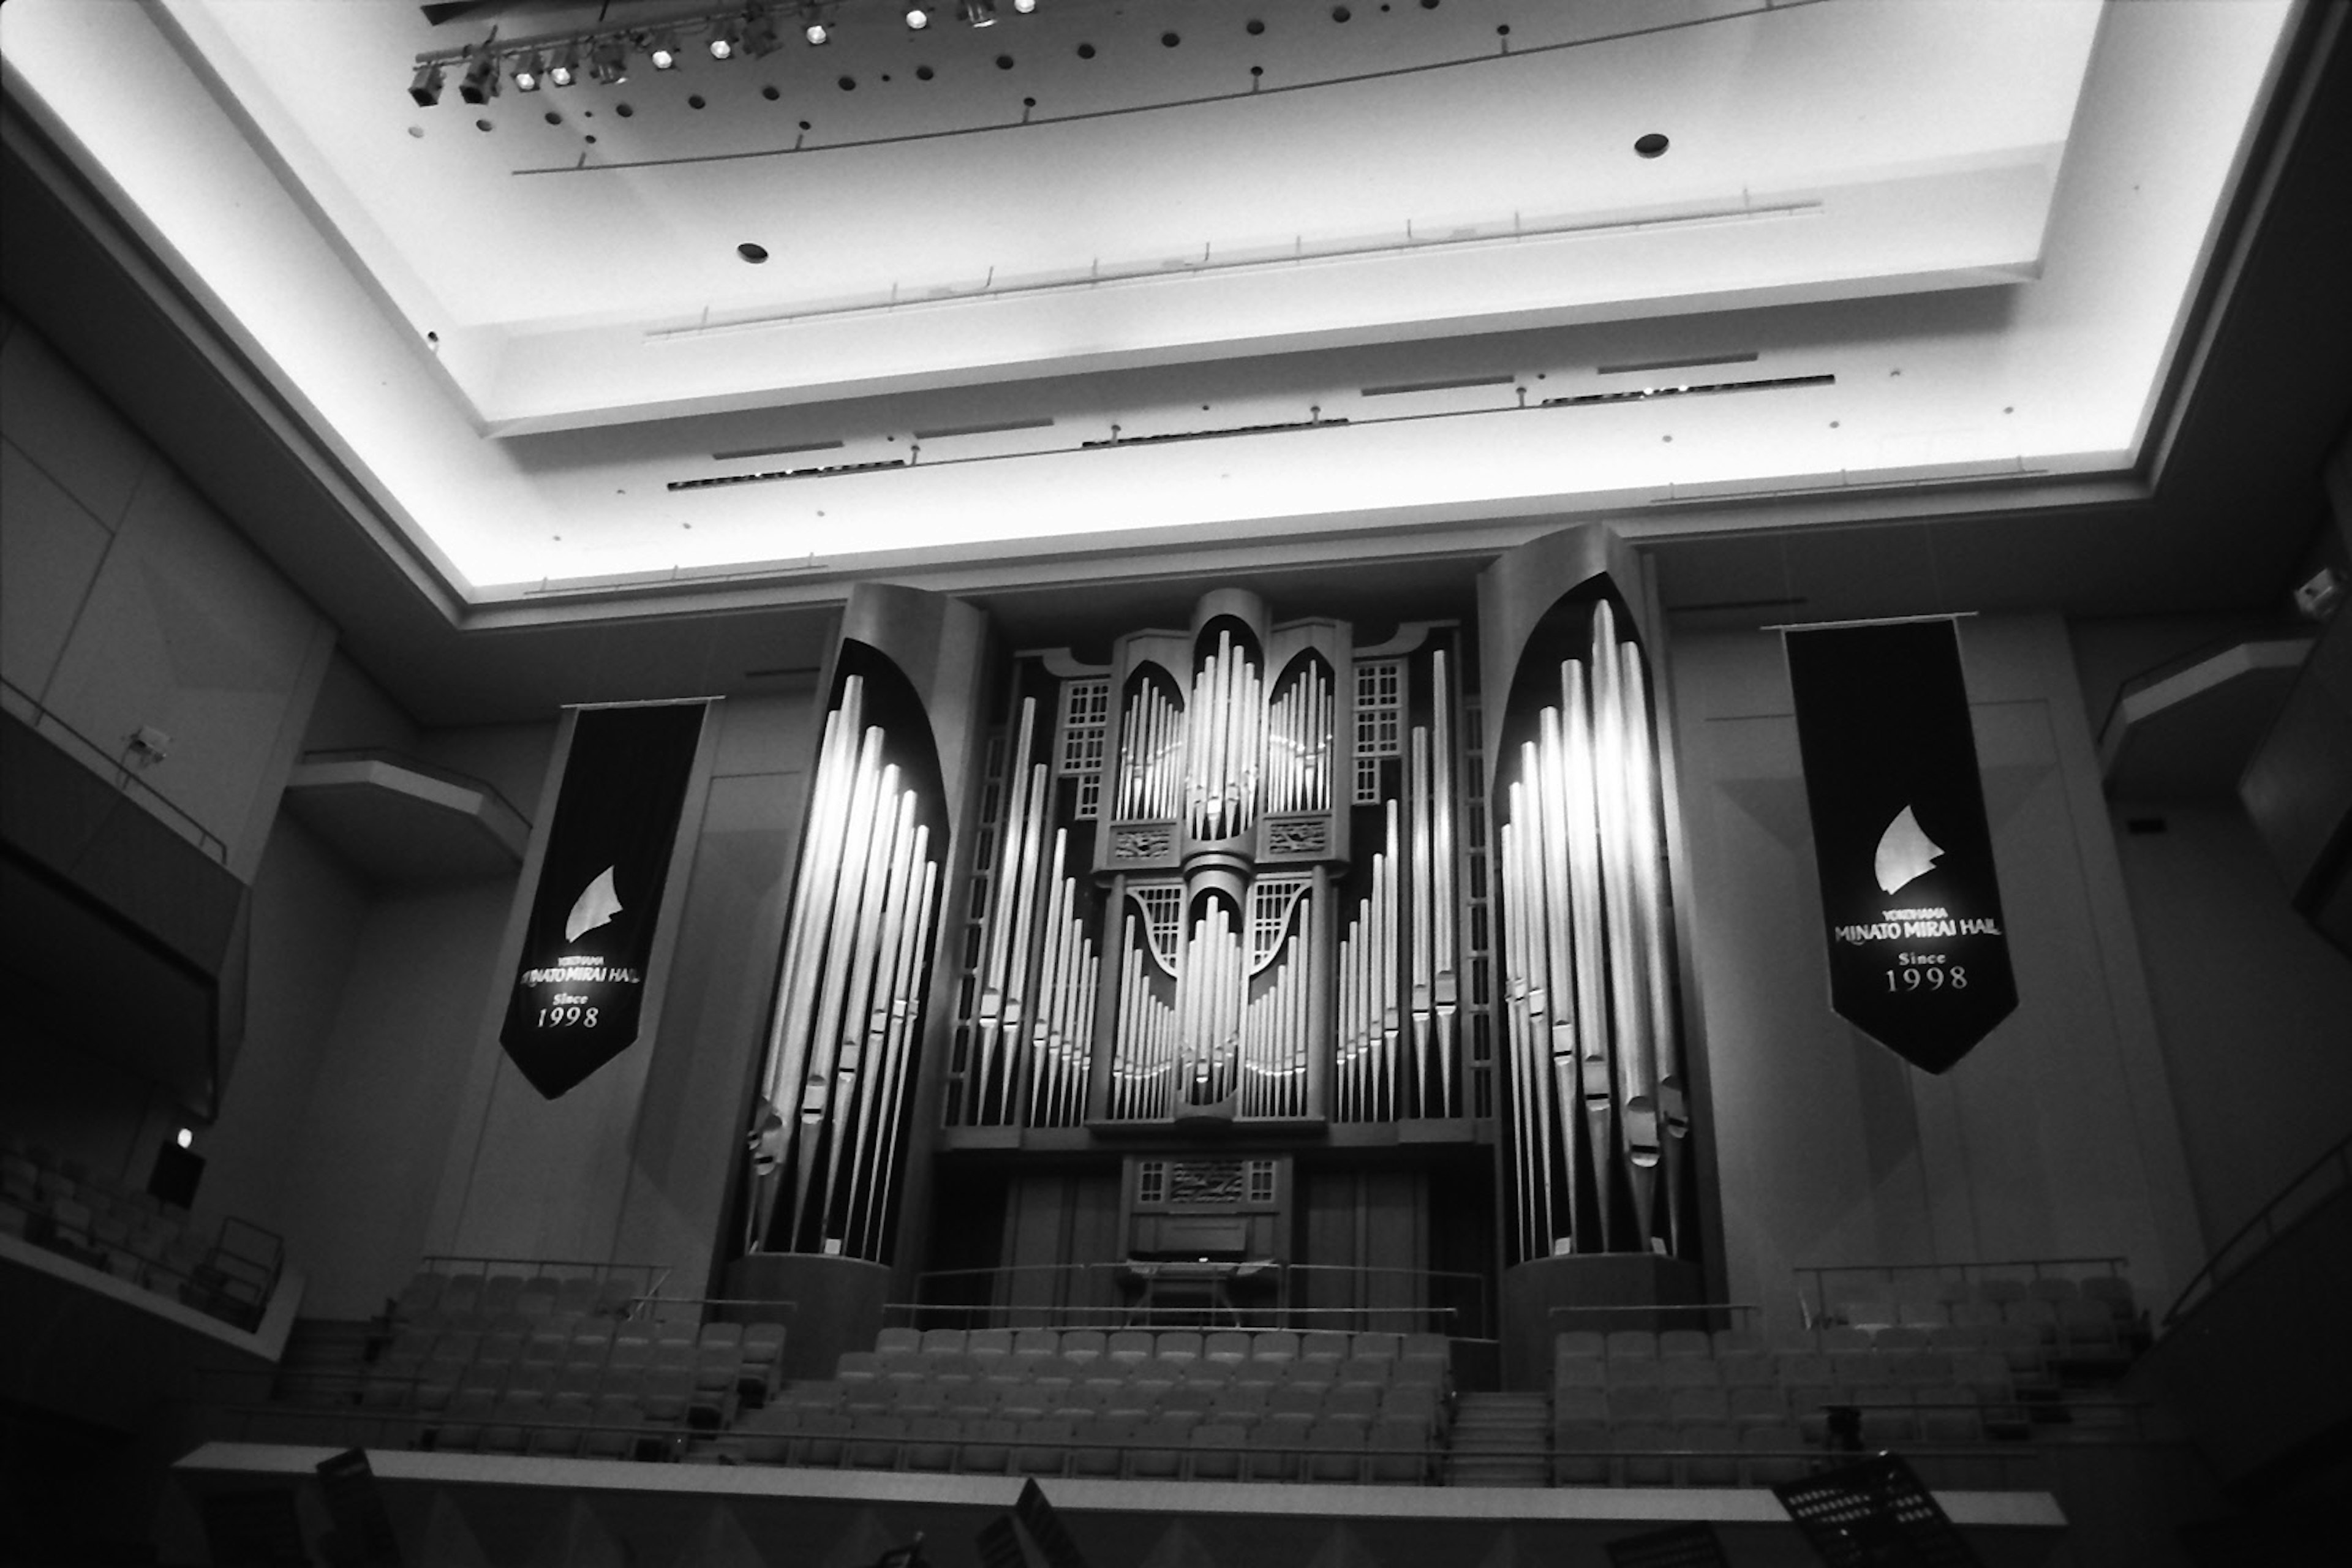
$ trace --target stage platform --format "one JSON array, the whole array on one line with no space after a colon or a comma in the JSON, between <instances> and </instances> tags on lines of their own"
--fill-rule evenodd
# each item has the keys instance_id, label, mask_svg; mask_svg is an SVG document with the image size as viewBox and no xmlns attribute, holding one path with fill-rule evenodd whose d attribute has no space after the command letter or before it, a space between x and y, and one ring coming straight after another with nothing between
<instances>
[{"instance_id":1,"label":"stage platform","mask_svg":"<svg viewBox=\"0 0 2352 1568\"><path fill-rule=\"evenodd\" d=\"M404 1563L464 1568L562 1563L589 1568L863 1568L920 1532L931 1568L982 1568L975 1535L1014 1504L1023 1478L380 1451L367 1455ZM1506 1489L1044 1479L1040 1485L1092 1568L1522 1568L1606 1563L1606 1543L1670 1524L1711 1522L1737 1568L1797 1568L1818 1562L1770 1492L1760 1489ZM201 1518L205 1497L289 1490L311 1550L331 1524L315 1468L333 1449L215 1442L181 1459L159 1526L167 1561L208 1562ZM1936 1496L1987 1568L2043 1563L2055 1552L2067 1523L2048 1492L1947 1491Z\"/></svg>"}]
</instances>

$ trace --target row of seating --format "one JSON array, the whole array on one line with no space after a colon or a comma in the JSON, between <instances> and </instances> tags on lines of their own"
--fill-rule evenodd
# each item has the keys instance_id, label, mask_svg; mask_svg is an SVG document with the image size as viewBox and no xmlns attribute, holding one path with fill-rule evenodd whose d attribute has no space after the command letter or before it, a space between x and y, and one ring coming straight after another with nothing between
<instances>
[{"instance_id":1,"label":"row of seating","mask_svg":"<svg viewBox=\"0 0 2352 1568\"><path fill-rule=\"evenodd\" d=\"M1994 1351L1954 1354L1931 1352L1822 1353L1822 1352L1736 1352L1718 1359L1651 1362L1612 1362L1564 1358L1554 1365L1554 1393L1569 1387L1730 1387L1811 1385L1832 1382L1864 1386L1970 1386L2006 1399L2013 1394L2018 1381L2009 1358Z\"/></svg>"},{"instance_id":2,"label":"row of seating","mask_svg":"<svg viewBox=\"0 0 2352 1568\"><path fill-rule=\"evenodd\" d=\"M877 1334L875 1353L1027 1358L1062 1357L1081 1362L1100 1358L1120 1361L1192 1358L1234 1363L1252 1361L1340 1361L1353 1359L1444 1364L1450 1351L1443 1334L1418 1333L1270 1331L1112 1330L1088 1329L937 1329L886 1328Z\"/></svg>"},{"instance_id":3,"label":"row of seating","mask_svg":"<svg viewBox=\"0 0 2352 1568\"><path fill-rule=\"evenodd\" d=\"M1425 1432L1412 1421L1365 1424L1339 1418L1292 1425L1190 1422L1178 1415L1148 1417L1066 1415L1026 1418L915 1416L816 1410L787 1402L753 1413L722 1443L722 1450L744 1462L921 1471L1172 1479L1278 1480L1423 1485L1435 1479L1434 1454Z\"/></svg>"},{"instance_id":4,"label":"row of seating","mask_svg":"<svg viewBox=\"0 0 2352 1568\"><path fill-rule=\"evenodd\" d=\"M1839 1376L1860 1382L1948 1382L1938 1360L1920 1363L1905 1359L1924 1356L1952 1359L1999 1356L2007 1363L2011 1378L2022 1389L2053 1386L2053 1349L2030 1324L1983 1328L1859 1330L1838 1328L1791 1335L1769 1350L1759 1334L1721 1330L1712 1336L1694 1331L1562 1333L1555 1340L1555 1380L1580 1384L1642 1381L1644 1367L1674 1368L1671 1377L1684 1381L1736 1383L1824 1381L1801 1357L1861 1357Z\"/></svg>"},{"instance_id":5,"label":"row of seating","mask_svg":"<svg viewBox=\"0 0 2352 1568\"><path fill-rule=\"evenodd\" d=\"M1167 1416L1251 1426L1265 1423L1302 1425L1323 1418L1369 1425L1382 1421L1412 1421L1433 1432L1444 1408L1436 1385L1429 1384L1387 1385L1292 1384L1279 1386L1223 1383L1155 1384L1138 1381L1122 1384L870 1380L796 1383L775 1401L801 1407L919 1416L1039 1418L1057 1416Z\"/></svg>"},{"instance_id":6,"label":"row of seating","mask_svg":"<svg viewBox=\"0 0 2352 1568\"><path fill-rule=\"evenodd\" d=\"M1725 1388L1566 1388L1554 1395L1554 1425L1600 1425L1612 1427L1668 1424L1728 1425L1740 1431L1789 1426L1816 1443L1827 1439L1831 1406L1853 1405L1864 1413L1868 1447L1918 1441L1972 1444L2026 1436L2026 1422L2021 1406L1985 1400L1978 1391L1960 1385L1916 1389L1888 1386L1859 1387L1828 1384Z\"/></svg>"},{"instance_id":7,"label":"row of seating","mask_svg":"<svg viewBox=\"0 0 2352 1568\"><path fill-rule=\"evenodd\" d=\"M1737 1427L1725 1423L1633 1424L1613 1426L1600 1423L1567 1422L1555 1428L1550 1473L1557 1485L1640 1487L1769 1487L1804 1479L1820 1458L1821 1442L1792 1425ZM1906 1447L1904 1457L1926 1483L1935 1489L1985 1489L2042 1484L2038 1456L2029 1447L2016 1445L2011 1451L1933 1443Z\"/></svg>"},{"instance_id":8,"label":"row of seating","mask_svg":"<svg viewBox=\"0 0 2352 1568\"><path fill-rule=\"evenodd\" d=\"M567 1272L542 1271L528 1275L513 1270L486 1273L421 1270L409 1280L393 1304L391 1316L395 1323L432 1330L489 1330L522 1327L551 1317L626 1317L643 1298L648 1270L601 1271L584 1268Z\"/></svg>"},{"instance_id":9,"label":"row of seating","mask_svg":"<svg viewBox=\"0 0 2352 1568\"><path fill-rule=\"evenodd\" d=\"M1972 1303L2000 1305L2028 1299L2055 1303L2078 1300L2101 1300L2118 1319L2137 1316L2137 1305L2130 1279L2118 1274L2104 1273L2078 1276L2043 1274L2028 1277L1993 1275L1971 1279L1934 1274L1897 1273L1887 1279L1834 1279L1822 1285L1825 1307L1840 1315L1853 1309L1887 1309ZM1902 1321L1891 1315L1881 1321Z\"/></svg>"}]
</instances>

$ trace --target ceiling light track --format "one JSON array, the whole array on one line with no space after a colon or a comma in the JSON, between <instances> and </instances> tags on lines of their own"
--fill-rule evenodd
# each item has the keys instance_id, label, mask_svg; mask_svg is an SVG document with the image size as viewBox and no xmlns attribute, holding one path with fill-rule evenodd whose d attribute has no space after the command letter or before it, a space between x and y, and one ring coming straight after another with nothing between
<instances>
[{"instance_id":1,"label":"ceiling light track","mask_svg":"<svg viewBox=\"0 0 2352 1568\"><path fill-rule=\"evenodd\" d=\"M945 287L914 291L898 283L873 296L648 331L641 341L654 346L817 321L1202 276L1268 271L1306 266L1548 240L1587 238L1734 223L1748 223L1817 216L1827 209L1820 200L1700 208L1676 215L1607 221L1528 219L1514 212L1508 225L1467 226L1434 237L1412 233L1352 237L1309 248L1300 236L1287 253L1266 247L1240 247L1223 256L1204 243L1199 256L1179 261L1095 262L1084 270L996 280L992 269L987 280L970 288Z\"/></svg>"},{"instance_id":2,"label":"ceiling light track","mask_svg":"<svg viewBox=\"0 0 2352 1568\"><path fill-rule=\"evenodd\" d=\"M987 453L919 460L915 458L795 468L669 480L664 486L670 492L719 489L772 480L817 479L892 470L997 462L1197 441L1508 415L1639 400L1643 397L1706 393L1780 391L1835 384L1836 375L1826 373L1692 387L1515 403L1487 408L1440 410L1357 418L1324 416L1317 404L1307 419L1129 435L1114 423L1108 437L1024 451ZM917 442L952 436L1050 427L1057 421L1046 418L985 426L913 432ZM835 441L802 447L776 447L764 451L713 454L719 459L839 447L845 443ZM1525 384L1515 378L1479 379L1389 391L1437 390L1457 385Z\"/></svg>"}]
</instances>

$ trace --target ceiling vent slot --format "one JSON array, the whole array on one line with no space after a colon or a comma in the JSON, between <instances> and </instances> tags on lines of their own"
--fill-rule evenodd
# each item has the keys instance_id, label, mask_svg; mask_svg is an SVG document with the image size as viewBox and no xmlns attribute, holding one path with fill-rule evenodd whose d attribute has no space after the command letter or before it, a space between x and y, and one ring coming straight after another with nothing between
<instances>
[{"instance_id":1,"label":"ceiling vent slot","mask_svg":"<svg viewBox=\"0 0 2352 1568\"><path fill-rule=\"evenodd\" d=\"M1513 384L1517 378L1514 373L1437 380L1361 388L1360 395L1367 398L1470 388Z\"/></svg>"},{"instance_id":2,"label":"ceiling vent slot","mask_svg":"<svg viewBox=\"0 0 2352 1568\"><path fill-rule=\"evenodd\" d=\"M915 430L913 434L916 439L926 441L962 437L1004 433L1052 427L1055 422L1052 417L1010 420L958 426Z\"/></svg>"},{"instance_id":3,"label":"ceiling vent slot","mask_svg":"<svg viewBox=\"0 0 2352 1568\"><path fill-rule=\"evenodd\" d=\"M1691 358L1680 358L1598 365L1595 373L1601 374L1633 374L1716 365L1756 363L1760 356L1755 350L1741 353Z\"/></svg>"},{"instance_id":4,"label":"ceiling vent slot","mask_svg":"<svg viewBox=\"0 0 2352 1568\"><path fill-rule=\"evenodd\" d=\"M717 452L712 455L714 460L726 461L793 455L801 453L841 449L845 443L838 438L781 446Z\"/></svg>"},{"instance_id":5,"label":"ceiling vent slot","mask_svg":"<svg viewBox=\"0 0 2352 1568\"><path fill-rule=\"evenodd\" d=\"M1095 449L1312 429L1349 425L1349 419L1316 417L1309 420L1136 436L1115 435L1110 437L1081 442L1081 449Z\"/></svg>"}]
</instances>

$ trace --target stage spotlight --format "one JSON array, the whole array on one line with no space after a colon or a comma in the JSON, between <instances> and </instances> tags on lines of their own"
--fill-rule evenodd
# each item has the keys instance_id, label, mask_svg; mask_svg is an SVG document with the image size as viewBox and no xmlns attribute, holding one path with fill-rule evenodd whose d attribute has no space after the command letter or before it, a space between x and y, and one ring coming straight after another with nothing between
<instances>
[{"instance_id":1,"label":"stage spotlight","mask_svg":"<svg viewBox=\"0 0 2352 1568\"><path fill-rule=\"evenodd\" d=\"M499 93L500 87L499 64L496 58L487 54L480 54L474 57L468 65L460 88L461 96L467 103L478 105L485 104Z\"/></svg>"},{"instance_id":2,"label":"stage spotlight","mask_svg":"<svg viewBox=\"0 0 2352 1568\"><path fill-rule=\"evenodd\" d=\"M598 81L605 85L619 85L627 79L627 48L620 39L606 38L596 42L591 52L590 70Z\"/></svg>"},{"instance_id":3,"label":"stage spotlight","mask_svg":"<svg viewBox=\"0 0 2352 1568\"><path fill-rule=\"evenodd\" d=\"M803 37L811 47L820 47L830 43L830 33L828 26L821 17L811 15L803 25Z\"/></svg>"},{"instance_id":4,"label":"stage spotlight","mask_svg":"<svg viewBox=\"0 0 2352 1568\"><path fill-rule=\"evenodd\" d=\"M667 71L675 68L679 64L676 31L666 30L655 37L647 50L649 61L657 71Z\"/></svg>"},{"instance_id":5,"label":"stage spotlight","mask_svg":"<svg viewBox=\"0 0 2352 1568\"><path fill-rule=\"evenodd\" d=\"M419 68L409 89L411 98L418 107L429 108L438 103L446 76L443 68L437 65L427 65Z\"/></svg>"},{"instance_id":6,"label":"stage spotlight","mask_svg":"<svg viewBox=\"0 0 2352 1568\"><path fill-rule=\"evenodd\" d=\"M553 86L562 89L574 85L578 72L578 48L576 45L568 45L553 58L548 68L546 80Z\"/></svg>"},{"instance_id":7,"label":"stage spotlight","mask_svg":"<svg viewBox=\"0 0 2352 1568\"><path fill-rule=\"evenodd\" d=\"M919 5L909 5L904 13L906 25L909 30L919 31L928 27L929 18L927 11Z\"/></svg>"},{"instance_id":8,"label":"stage spotlight","mask_svg":"<svg viewBox=\"0 0 2352 1568\"><path fill-rule=\"evenodd\" d=\"M967 25L976 28L992 26L996 21L994 0L961 0L960 16Z\"/></svg>"},{"instance_id":9,"label":"stage spotlight","mask_svg":"<svg viewBox=\"0 0 2352 1568\"><path fill-rule=\"evenodd\" d=\"M540 90L543 81L544 67L541 57L535 53L522 56L511 69L511 79L518 90L523 92L534 92Z\"/></svg>"},{"instance_id":10,"label":"stage spotlight","mask_svg":"<svg viewBox=\"0 0 2352 1568\"><path fill-rule=\"evenodd\" d=\"M1013 9L1017 14L1025 15L1033 14L1036 10L1037 0L1013 0Z\"/></svg>"},{"instance_id":11,"label":"stage spotlight","mask_svg":"<svg viewBox=\"0 0 2352 1568\"><path fill-rule=\"evenodd\" d=\"M743 53L755 59L765 56L782 47L775 23L766 16L756 16L747 19L740 47Z\"/></svg>"},{"instance_id":12,"label":"stage spotlight","mask_svg":"<svg viewBox=\"0 0 2352 1568\"><path fill-rule=\"evenodd\" d=\"M726 60L733 58L742 45L744 24L739 19L722 23L714 29L708 45L709 52L714 59Z\"/></svg>"}]
</instances>

